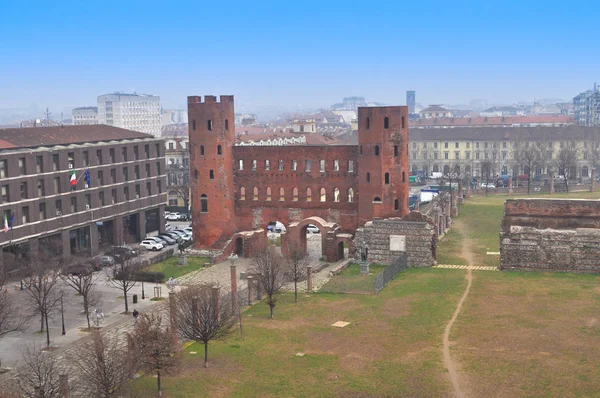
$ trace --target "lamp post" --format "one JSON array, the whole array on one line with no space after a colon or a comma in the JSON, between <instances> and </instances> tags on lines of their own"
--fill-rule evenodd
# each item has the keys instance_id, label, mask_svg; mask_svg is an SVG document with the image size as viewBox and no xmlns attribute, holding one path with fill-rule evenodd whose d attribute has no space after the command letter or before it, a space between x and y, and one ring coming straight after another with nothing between
<instances>
[{"instance_id":1,"label":"lamp post","mask_svg":"<svg viewBox=\"0 0 600 398\"><path fill-rule=\"evenodd\" d=\"M174 292L175 289L178 284L177 280L172 277L170 277L168 281L165 283L170 292Z\"/></svg>"},{"instance_id":2,"label":"lamp post","mask_svg":"<svg viewBox=\"0 0 600 398\"><path fill-rule=\"evenodd\" d=\"M60 299L61 307L61 311L62 329L62 335L66 335L65 325L64 316L63 298L63 294L61 293Z\"/></svg>"},{"instance_id":3,"label":"lamp post","mask_svg":"<svg viewBox=\"0 0 600 398\"><path fill-rule=\"evenodd\" d=\"M144 285L144 281L142 281L142 300L146 299L145 298Z\"/></svg>"}]
</instances>

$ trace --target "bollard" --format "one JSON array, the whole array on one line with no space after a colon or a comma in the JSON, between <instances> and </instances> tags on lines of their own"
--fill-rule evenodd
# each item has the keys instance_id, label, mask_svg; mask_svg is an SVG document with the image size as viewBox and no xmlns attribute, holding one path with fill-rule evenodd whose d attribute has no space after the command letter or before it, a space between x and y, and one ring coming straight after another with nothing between
<instances>
[{"instance_id":1,"label":"bollard","mask_svg":"<svg viewBox=\"0 0 600 398\"><path fill-rule=\"evenodd\" d=\"M312 293L312 266L307 266L307 291L308 293Z\"/></svg>"},{"instance_id":2,"label":"bollard","mask_svg":"<svg viewBox=\"0 0 600 398\"><path fill-rule=\"evenodd\" d=\"M253 305L254 301L254 277L249 275L247 278L248 288L248 304L249 306Z\"/></svg>"}]
</instances>

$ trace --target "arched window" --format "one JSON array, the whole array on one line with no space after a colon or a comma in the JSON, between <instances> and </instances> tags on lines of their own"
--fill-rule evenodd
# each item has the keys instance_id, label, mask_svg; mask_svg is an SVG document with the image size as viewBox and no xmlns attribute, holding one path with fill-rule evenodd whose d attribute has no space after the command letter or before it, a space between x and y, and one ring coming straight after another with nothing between
<instances>
[{"instance_id":1,"label":"arched window","mask_svg":"<svg viewBox=\"0 0 600 398\"><path fill-rule=\"evenodd\" d=\"M375 197L373 200L374 203L381 203L381 198L379 197Z\"/></svg>"},{"instance_id":2,"label":"arched window","mask_svg":"<svg viewBox=\"0 0 600 398\"><path fill-rule=\"evenodd\" d=\"M212 170L209 171L209 176L210 180L214 180L214 171Z\"/></svg>"},{"instance_id":3,"label":"arched window","mask_svg":"<svg viewBox=\"0 0 600 398\"><path fill-rule=\"evenodd\" d=\"M320 201L322 202L326 202L326 192L325 188L321 188L320 191Z\"/></svg>"},{"instance_id":4,"label":"arched window","mask_svg":"<svg viewBox=\"0 0 600 398\"><path fill-rule=\"evenodd\" d=\"M222 147L223 146L219 145L217 147L217 153L218 155L222 155Z\"/></svg>"},{"instance_id":5,"label":"arched window","mask_svg":"<svg viewBox=\"0 0 600 398\"><path fill-rule=\"evenodd\" d=\"M212 125L213 127L212 120L207 120L207 129L210 131L212 131Z\"/></svg>"},{"instance_id":6,"label":"arched window","mask_svg":"<svg viewBox=\"0 0 600 398\"><path fill-rule=\"evenodd\" d=\"M449 174L450 170L449 166L447 165L445 165L443 169L443 171L444 175L445 175Z\"/></svg>"},{"instance_id":7,"label":"arched window","mask_svg":"<svg viewBox=\"0 0 600 398\"><path fill-rule=\"evenodd\" d=\"M360 155L364 154L363 153L363 148L361 144L360 146Z\"/></svg>"},{"instance_id":8,"label":"arched window","mask_svg":"<svg viewBox=\"0 0 600 398\"><path fill-rule=\"evenodd\" d=\"M271 188L269 187L267 187L266 192L266 201L271 201L272 193Z\"/></svg>"},{"instance_id":9,"label":"arched window","mask_svg":"<svg viewBox=\"0 0 600 398\"><path fill-rule=\"evenodd\" d=\"M306 200L307 202L311 202L312 200L312 193L310 188L307 188L306 195Z\"/></svg>"},{"instance_id":10,"label":"arched window","mask_svg":"<svg viewBox=\"0 0 600 398\"><path fill-rule=\"evenodd\" d=\"M192 126L193 131L196 131L196 121L194 120L193 119Z\"/></svg>"},{"instance_id":11,"label":"arched window","mask_svg":"<svg viewBox=\"0 0 600 398\"><path fill-rule=\"evenodd\" d=\"M348 191L348 202L351 203L353 202L354 198L354 193L353 188L349 188Z\"/></svg>"},{"instance_id":12,"label":"arched window","mask_svg":"<svg viewBox=\"0 0 600 398\"><path fill-rule=\"evenodd\" d=\"M390 182L390 177L389 173L385 173L385 184L389 184Z\"/></svg>"},{"instance_id":13,"label":"arched window","mask_svg":"<svg viewBox=\"0 0 600 398\"><path fill-rule=\"evenodd\" d=\"M433 168L433 172L439 172L439 167L436 165L434 165Z\"/></svg>"},{"instance_id":14,"label":"arched window","mask_svg":"<svg viewBox=\"0 0 600 398\"><path fill-rule=\"evenodd\" d=\"M582 177L588 177L589 170L587 166L583 166L581 170L581 173Z\"/></svg>"},{"instance_id":15,"label":"arched window","mask_svg":"<svg viewBox=\"0 0 600 398\"><path fill-rule=\"evenodd\" d=\"M202 194L201 197L201 212L206 213L208 212L208 199L206 194Z\"/></svg>"},{"instance_id":16,"label":"arched window","mask_svg":"<svg viewBox=\"0 0 600 398\"><path fill-rule=\"evenodd\" d=\"M239 161L239 170L242 171L244 170L244 161L245 160L241 159Z\"/></svg>"},{"instance_id":17,"label":"arched window","mask_svg":"<svg viewBox=\"0 0 600 398\"><path fill-rule=\"evenodd\" d=\"M366 174L366 182L369 183L370 183L370 174L368 171Z\"/></svg>"},{"instance_id":18,"label":"arched window","mask_svg":"<svg viewBox=\"0 0 600 398\"><path fill-rule=\"evenodd\" d=\"M240 189L240 200L245 200L246 195L245 190L244 186L243 188L242 186Z\"/></svg>"},{"instance_id":19,"label":"arched window","mask_svg":"<svg viewBox=\"0 0 600 398\"><path fill-rule=\"evenodd\" d=\"M278 199L281 201L285 201L285 192L283 187L280 187L279 194L280 198Z\"/></svg>"},{"instance_id":20,"label":"arched window","mask_svg":"<svg viewBox=\"0 0 600 398\"><path fill-rule=\"evenodd\" d=\"M225 119L225 130L229 130L228 121L228 119Z\"/></svg>"},{"instance_id":21,"label":"arched window","mask_svg":"<svg viewBox=\"0 0 600 398\"><path fill-rule=\"evenodd\" d=\"M340 192L338 188L335 188L334 191L334 202L340 202Z\"/></svg>"},{"instance_id":22,"label":"arched window","mask_svg":"<svg viewBox=\"0 0 600 398\"><path fill-rule=\"evenodd\" d=\"M284 162L283 160L279 160L278 163L278 169L279 171L283 171L284 169Z\"/></svg>"},{"instance_id":23,"label":"arched window","mask_svg":"<svg viewBox=\"0 0 600 398\"><path fill-rule=\"evenodd\" d=\"M258 200L258 189L259 188L255 187L253 189L253 200L256 201Z\"/></svg>"},{"instance_id":24,"label":"arched window","mask_svg":"<svg viewBox=\"0 0 600 398\"><path fill-rule=\"evenodd\" d=\"M405 118L403 115L401 118L401 128L404 129L405 127Z\"/></svg>"},{"instance_id":25,"label":"arched window","mask_svg":"<svg viewBox=\"0 0 600 398\"><path fill-rule=\"evenodd\" d=\"M366 119L366 129L370 129L370 120L368 116Z\"/></svg>"},{"instance_id":26,"label":"arched window","mask_svg":"<svg viewBox=\"0 0 600 398\"><path fill-rule=\"evenodd\" d=\"M204 149L204 145L201 145L200 148L200 155L202 155L202 157L205 153Z\"/></svg>"},{"instance_id":27,"label":"arched window","mask_svg":"<svg viewBox=\"0 0 600 398\"><path fill-rule=\"evenodd\" d=\"M460 174L460 166L458 165L456 165L454 169L454 173L459 174Z\"/></svg>"},{"instance_id":28,"label":"arched window","mask_svg":"<svg viewBox=\"0 0 600 398\"><path fill-rule=\"evenodd\" d=\"M394 201L394 208L395 210L399 210L399 201L400 200L396 199Z\"/></svg>"},{"instance_id":29,"label":"arched window","mask_svg":"<svg viewBox=\"0 0 600 398\"><path fill-rule=\"evenodd\" d=\"M380 152L379 146L377 145L375 145L374 151L376 156L379 156Z\"/></svg>"},{"instance_id":30,"label":"arched window","mask_svg":"<svg viewBox=\"0 0 600 398\"><path fill-rule=\"evenodd\" d=\"M402 171L402 183L405 183L405 173L406 172Z\"/></svg>"},{"instance_id":31,"label":"arched window","mask_svg":"<svg viewBox=\"0 0 600 398\"><path fill-rule=\"evenodd\" d=\"M399 149L398 145L395 145L394 148L394 155L395 157L399 156Z\"/></svg>"},{"instance_id":32,"label":"arched window","mask_svg":"<svg viewBox=\"0 0 600 398\"><path fill-rule=\"evenodd\" d=\"M199 173L197 169L195 170L194 171L194 176L195 180L198 180L199 176Z\"/></svg>"},{"instance_id":33,"label":"arched window","mask_svg":"<svg viewBox=\"0 0 600 398\"><path fill-rule=\"evenodd\" d=\"M388 129L389 127L389 119L390 118L386 117L384 119L384 129Z\"/></svg>"},{"instance_id":34,"label":"arched window","mask_svg":"<svg viewBox=\"0 0 600 398\"><path fill-rule=\"evenodd\" d=\"M293 189L293 201L298 201L298 190L295 186Z\"/></svg>"}]
</instances>

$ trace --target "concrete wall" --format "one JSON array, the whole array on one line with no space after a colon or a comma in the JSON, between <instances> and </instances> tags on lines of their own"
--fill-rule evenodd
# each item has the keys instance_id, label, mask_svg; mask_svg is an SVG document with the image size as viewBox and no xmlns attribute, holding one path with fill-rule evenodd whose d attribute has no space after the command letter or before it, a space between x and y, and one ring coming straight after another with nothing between
<instances>
[{"instance_id":1,"label":"concrete wall","mask_svg":"<svg viewBox=\"0 0 600 398\"><path fill-rule=\"evenodd\" d=\"M514 199L506 201L500 237L500 269L519 269L549 271L564 271L582 273L600 273L600 200L590 200Z\"/></svg>"},{"instance_id":2,"label":"concrete wall","mask_svg":"<svg viewBox=\"0 0 600 398\"><path fill-rule=\"evenodd\" d=\"M357 229L354 241L356 249L356 259L360 262L362 253L368 248L368 263L390 264L403 252L390 250L390 236L403 236L405 240L405 251L408 256L408 266L415 267L431 266L435 264L435 252L437 239L436 228L432 219L418 212L413 211L402 218L394 218L375 220L366 223L364 227Z\"/></svg>"}]
</instances>

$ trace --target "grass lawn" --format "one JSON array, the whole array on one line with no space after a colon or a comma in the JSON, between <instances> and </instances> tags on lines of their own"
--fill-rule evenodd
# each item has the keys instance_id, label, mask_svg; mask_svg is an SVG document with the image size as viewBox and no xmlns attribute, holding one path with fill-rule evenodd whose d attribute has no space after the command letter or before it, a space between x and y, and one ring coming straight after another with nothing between
<instances>
[{"instance_id":1,"label":"grass lawn","mask_svg":"<svg viewBox=\"0 0 600 398\"><path fill-rule=\"evenodd\" d=\"M145 269L146 271L155 272L163 272L165 275L165 280L167 280L171 277L176 278L191 272L204 268L204 263L210 263L210 259L203 257L188 257L187 260L188 264L185 266L180 266L177 264L178 260L178 256L173 256L161 262L153 264Z\"/></svg>"},{"instance_id":2,"label":"grass lawn","mask_svg":"<svg viewBox=\"0 0 600 398\"><path fill-rule=\"evenodd\" d=\"M237 333L209 345L209 370L202 367L203 347L194 344L186 348L184 363L175 375L164 377L164 397L272 397L393 396L450 397L451 387L447 381L441 359L441 338L444 326L450 316L466 284L464 271L453 270L411 269L400 274L377 295L348 295L317 293L307 297L301 294L299 304L293 304L293 292L279 295L274 320L268 320L268 307L262 302L244 313L244 340L240 341ZM137 396L150 396L154 393L156 378L144 377L132 383ZM336 328L329 326L339 320L351 322L346 328ZM304 357L295 356L299 352L305 353Z\"/></svg>"},{"instance_id":3,"label":"grass lawn","mask_svg":"<svg viewBox=\"0 0 600 398\"><path fill-rule=\"evenodd\" d=\"M453 226L438 244L437 253L437 260L438 264L461 265L466 265L467 261L461 256L463 237Z\"/></svg>"},{"instance_id":4,"label":"grass lawn","mask_svg":"<svg viewBox=\"0 0 600 398\"><path fill-rule=\"evenodd\" d=\"M377 274L385 269L386 265L374 264L370 264L369 274L367 275L360 274L360 266L356 263L351 263L347 268L327 282L320 290L324 292L345 293L351 293L374 294L374 279Z\"/></svg>"}]
</instances>

